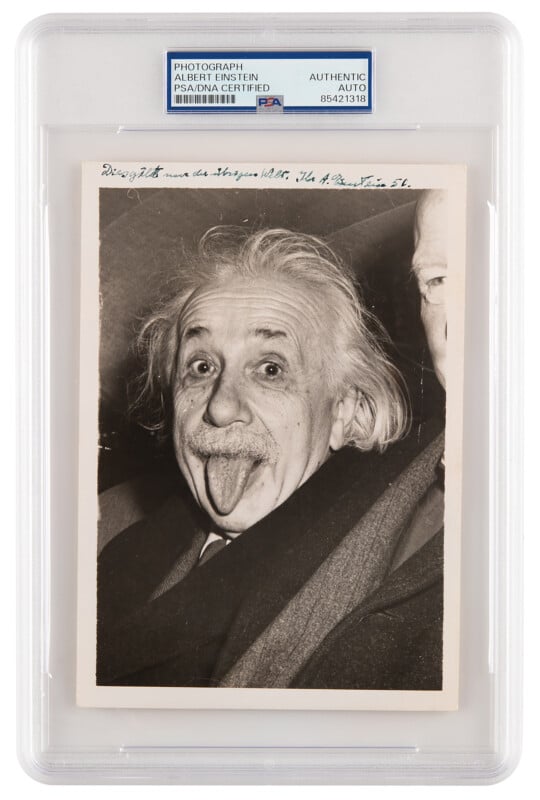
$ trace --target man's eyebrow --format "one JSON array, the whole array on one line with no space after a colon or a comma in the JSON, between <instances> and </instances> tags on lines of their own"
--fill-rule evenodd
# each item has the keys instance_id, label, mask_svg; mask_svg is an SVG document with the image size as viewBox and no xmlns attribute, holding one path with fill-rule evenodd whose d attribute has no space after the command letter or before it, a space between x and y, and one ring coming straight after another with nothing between
<instances>
[{"instance_id":1,"label":"man's eyebrow","mask_svg":"<svg viewBox=\"0 0 540 800\"><path fill-rule=\"evenodd\" d=\"M273 329L265 327L258 327L252 331L253 335L266 339L285 338L289 338L286 332L282 330L277 329Z\"/></svg>"},{"instance_id":2,"label":"man's eyebrow","mask_svg":"<svg viewBox=\"0 0 540 800\"><path fill-rule=\"evenodd\" d=\"M425 258L421 258L416 260L413 258L411 266L412 270L427 269L447 269L447 262L439 259L435 260L430 260Z\"/></svg>"},{"instance_id":3,"label":"man's eyebrow","mask_svg":"<svg viewBox=\"0 0 540 800\"><path fill-rule=\"evenodd\" d=\"M188 339L195 338L204 334L209 334L209 330L205 327L196 325L194 326L189 326L183 334L183 339Z\"/></svg>"}]
</instances>

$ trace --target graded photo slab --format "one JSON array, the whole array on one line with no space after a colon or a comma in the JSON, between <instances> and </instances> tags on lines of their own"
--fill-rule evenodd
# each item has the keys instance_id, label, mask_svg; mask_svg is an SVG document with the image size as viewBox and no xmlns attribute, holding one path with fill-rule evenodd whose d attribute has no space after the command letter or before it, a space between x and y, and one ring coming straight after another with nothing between
<instances>
[{"instance_id":1,"label":"graded photo slab","mask_svg":"<svg viewBox=\"0 0 540 800\"><path fill-rule=\"evenodd\" d=\"M91 707L286 709L457 710L458 706L465 264L466 170L462 165L133 163L84 163L83 168L80 371L77 703Z\"/></svg>"}]
</instances>

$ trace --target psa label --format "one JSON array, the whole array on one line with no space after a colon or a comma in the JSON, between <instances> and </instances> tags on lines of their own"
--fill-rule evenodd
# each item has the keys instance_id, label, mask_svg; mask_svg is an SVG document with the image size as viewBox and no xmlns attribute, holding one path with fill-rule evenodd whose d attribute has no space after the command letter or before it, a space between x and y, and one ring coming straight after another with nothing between
<instances>
[{"instance_id":1,"label":"psa label","mask_svg":"<svg viewBox=\"0 0 540 800\"><path fill-rule=\"evenodd\" d=\"M257 96L256 102L257 106L257 111L283 111L283 95L276 95L274 96Z\"/></svg>"}]
</instances>

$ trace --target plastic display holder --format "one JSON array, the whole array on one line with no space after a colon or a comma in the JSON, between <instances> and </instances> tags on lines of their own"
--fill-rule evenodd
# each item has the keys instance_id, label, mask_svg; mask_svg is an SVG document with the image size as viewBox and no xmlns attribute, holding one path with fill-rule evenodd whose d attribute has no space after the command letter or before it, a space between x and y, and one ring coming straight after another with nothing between
<instances>
[{"instance_id":1,"label":"plastic display holder","mask_svg":"<svg viewBox=\"0 0 540 800\"><path fill-rule=\"evenodd\" d=\"M521 721L521 274L520 43L514 29L500 16L473 14L182 15L63 14L41 17L25 27L18 45L19 229L19 752L31 776L48 783L491 783L508 775L519 757Z\"/></svg>"}]
</instances>

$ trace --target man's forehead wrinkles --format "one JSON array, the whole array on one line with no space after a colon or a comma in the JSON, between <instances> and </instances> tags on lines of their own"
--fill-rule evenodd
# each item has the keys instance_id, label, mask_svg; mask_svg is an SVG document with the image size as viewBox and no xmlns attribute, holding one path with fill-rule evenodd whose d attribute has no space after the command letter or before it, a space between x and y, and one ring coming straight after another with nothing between
<instances>
[{"instance_id":1,"label":"man's forehead wrinkles","mask_svg":"<svg viewBox=\"0 0 540 800\"><path fill-rule=\"evenodd\" d=\"M186 309L186 314L196 309L223 306L227 308L236 307L240 309L249 308L260 310L261 308L290 309L295 313L302 312L302 307L309 306L316 308L315 299L310 297L308 293L301 293L298 303L285 294L274 294L270 291L249 295L232 293L218 293L205 295L188 302Z\"/></svg>"},{"instance_id":2,"label":"man's forehead wrinkles","mask_svg":"<svg viewBox=\"0 0 540 800\"><path fill-rule=\"evenodd\" d=\"M285 321L295 329L301 321L312 328L318 318L315 302L302 291L301 302L296 303L283 293L270 289L267 293L263 291L238 294L232 291L213 290L197 297L188 303L180 320L181 328L185 329L190 327L211 328L210 319L220 317L224 321L239 312L247 322L260 321L257 327L282 327ZM279 296L272 297L272 292Z\"/></svg>"},{"instance_id":3,"label":"man's forehead wrinkles","mask_svg":"<svg viewBox=\"0 0 540 800\"><path fill-rule=\"evenodd\" d=\"M424 237L420 237L416 245L415 252L413 258L416 260L424 260L428 259L445 260L447 251L445 242L437 237L430 238Z\"/></svg>"}]
</instances>

